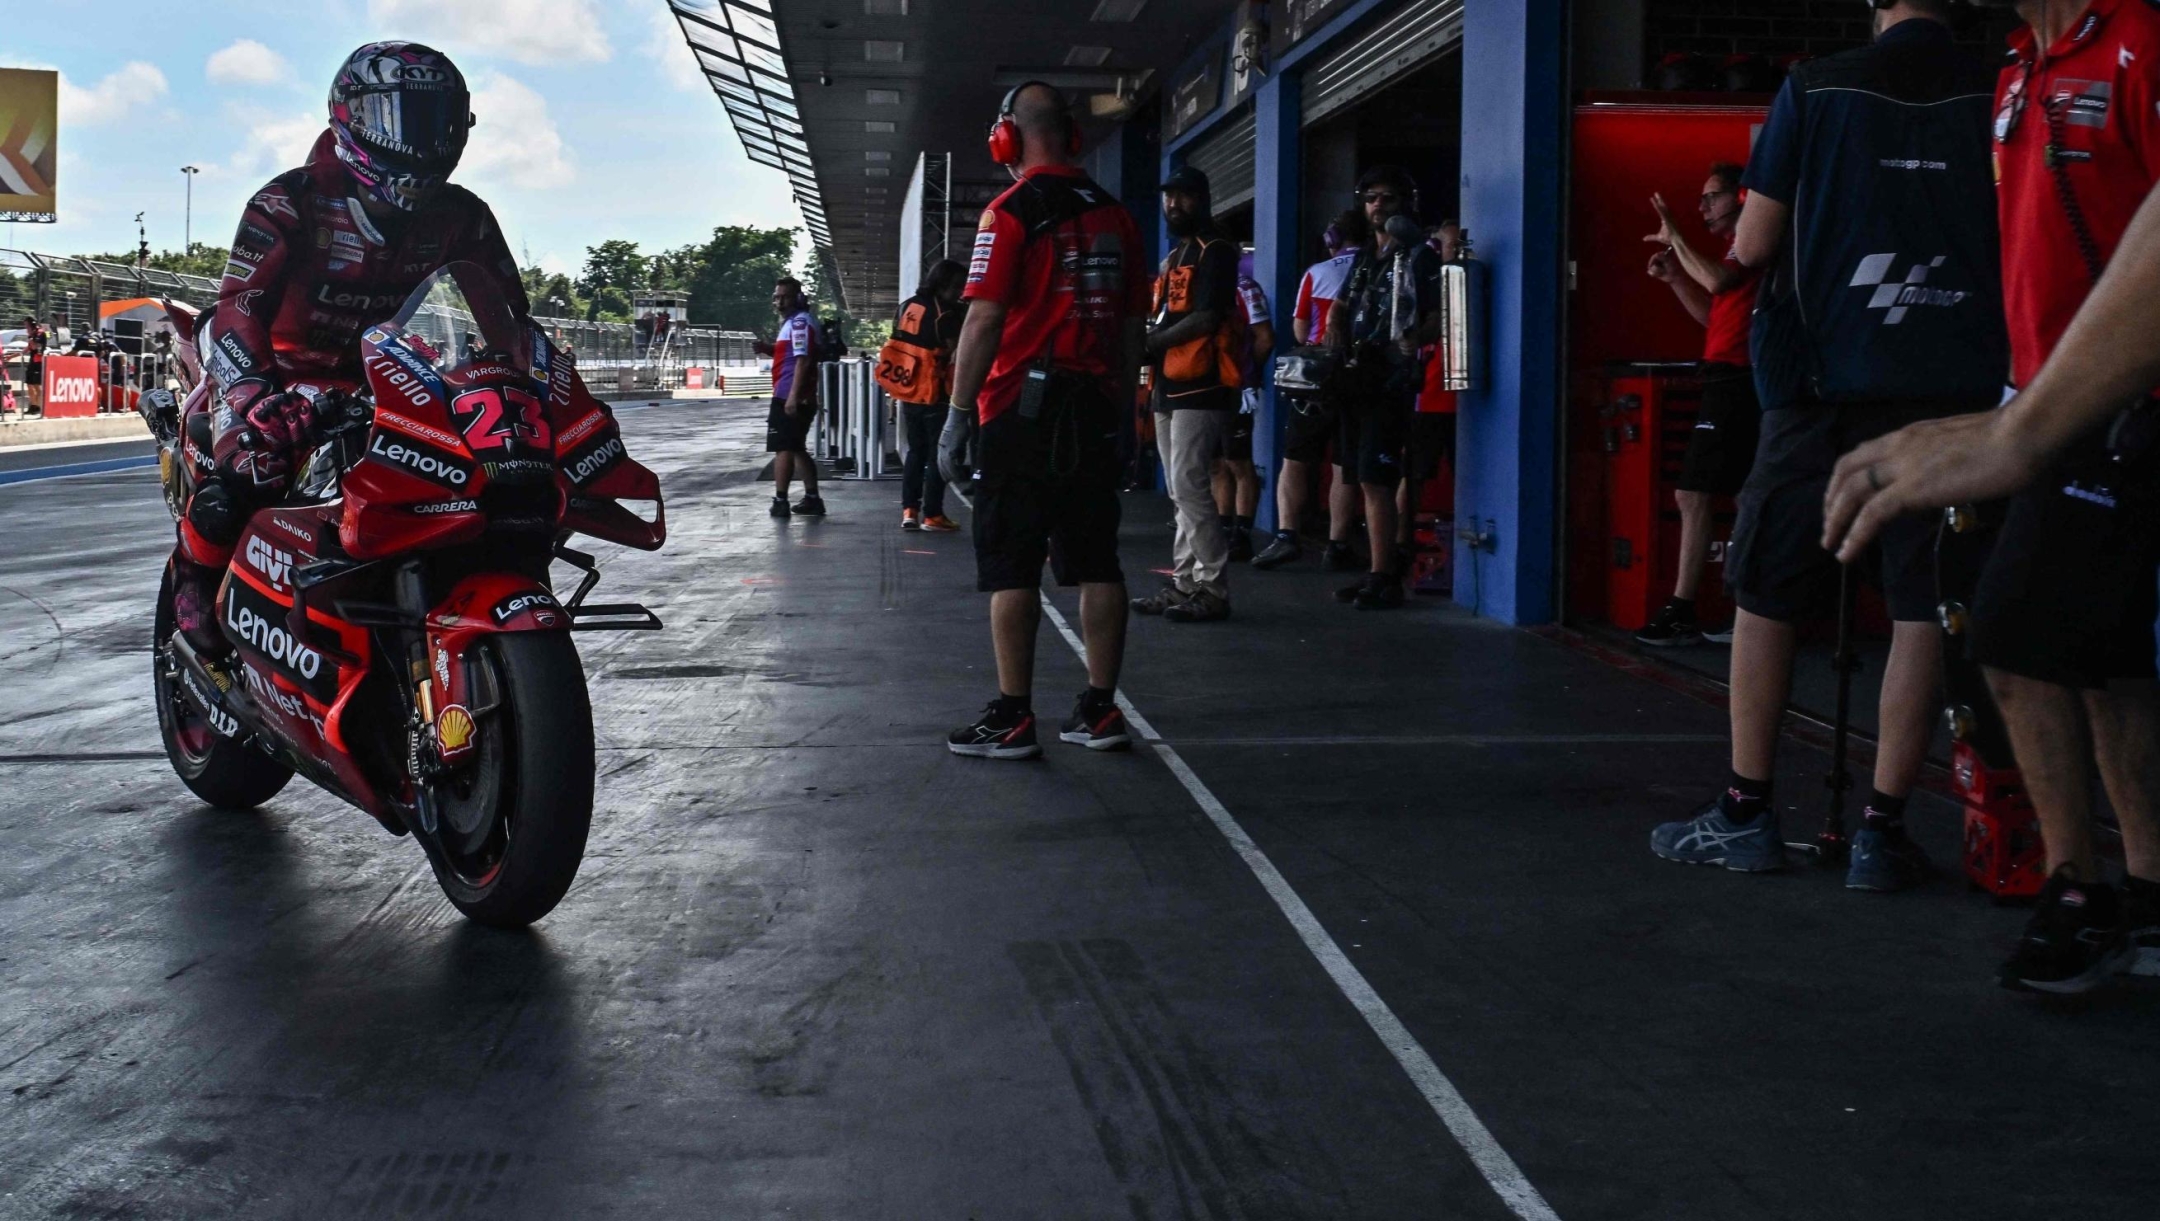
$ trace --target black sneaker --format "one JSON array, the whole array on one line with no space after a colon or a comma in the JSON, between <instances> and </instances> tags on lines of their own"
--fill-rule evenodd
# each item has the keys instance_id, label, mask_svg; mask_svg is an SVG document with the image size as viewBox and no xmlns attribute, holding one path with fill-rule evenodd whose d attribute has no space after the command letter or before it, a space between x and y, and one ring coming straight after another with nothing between
<instances>
[{"instance_id":1,"label":"black sneaker","mask_svg":"<svg viewBox=\"0 0 2160 1221\"><path fill-rule=\"evenodd\" d=\"M1249 561L1255 569L1272 570L1302 557L1302 547L1293 532L1279 532L1269 544Z\"/></svg>"},{"instance_id":2,"label":"black sneaker","mask_svg":"<svg viewBox=\"0 0 2160 1221\"><path fill-rule=\"evenodd\" d=\"M2088 883L2070 876L2066 867L2052 876L2041 893L2026 929L2011 957L1999 968L1998 979L2005 988L2060 994L2078 994L2091 989L2134 957L2125 930L2118 892L2104 883Z\"/></svg>"},{"instance_id":3,"label":"black sneaker","mask_svg":"<svg viewBox=\"0 0 2160 1221\"><path fill-rule=\"evenodd\" d=\"M822 517L826 515L826 509L821 497L814 495L806 495L791 508L794 515Z\"/></svg>"},{"instance_id":4,"label":"black sneaker","mask_svg":"<svg viewBox=\"0 0 2160 1221\"><path fill-rule=\"evenodd\" d=\"M775 495L772 500L769 511L769 516L776 519L788 519L791 515L790 505L784 495Z\"/></svg>"},{"instance_id":5,"label":"black sneaker","mask_svg":"<svg viewBox=\"0 0 2160 1221\"><path fill-rule=\"evenodd\" d=\"M1336 572L1346 572L1357 571L1365 566L1358 561L1355 551L1349 544L1331 540L1327 544L1322 557L1322 566L1325 571Z\"/></svg>"},{"instance_id":6,"label":"black sneaker","mask_svg":"<svg viewBox=\"0 0 2160 1221\"><path fill-rule=\"evenodd\" d=\"M1227 598L1202 588L1166 607L1162 613L1166 621L1184 623L1220 622L1231 618L1231 608Z\"/></svg>"},{"instance_id":7,"label":"black sneaker","mask_svg":"<svg viewBox=\"0 0 2160 1221\"><path fill-rule=\"evenodd\" d=\"M1019 760L1035 758L1041 754L1035 731L1035 718L1032 711L1009 711L1002 700L992 700L976 723L952 731L948 738L949 749L953 754L968 757Z\"/></svg>"},{"instance_id":8,"label":"black sneaker","mask_svg":"<svg viewBox=\"0 0 2160 1221\"><path fill-rule=\"evenodd\" d=\"M1084 692L1076 703L1073 713L1063 725L1060 734L1060 741L1081 745L1096 751L1110 751L1130 749L1131 739L1128 724L1122 711L1114 702L1093 705Z\"/></svg>"},{"instance_id":9,"label":"black sneaker","mask_svg":"<svg viewBox=\"0 0 2160 1221\"><path fill-rule=\"evenodd\" d=\"M1129 606L1133 612L1144 615L1164 615L1169 608L1182 602L1191 596L1172 585L1167 584L1154 594L1146 597L1132 599Z\"/></svg>"},{"instance_id":10,"label":"black sneaker","mask_svg":"<svg viewBox=\"0 0 2160 1221\"><path fill-rule=\"evenodd\" d=\"M1228 561L1234 563L1243 563L1250 562L1254 556L1250 531L1243 529L1233 529L1229 534Z\"/></svg>"},{"instance_id":11,"label":"black sneaker","mask_svg":"<svg viewBox=\"0 0 2160 1221\"><path fill-rule=\"evenodd\" d=\"M1687 647L1701 644L1703 637L1691 614L1669 603L1644 628L1635 633L1636 643L1651 647Z\"/></svg>"},{"instance_id":12,"label":"black sneaker","mask_svg":"<svg viewBox=\"0 0 2160 1221\"><path fill-rule=\"evenodd\" d=\"M2143 976L2160 976L2160 884L2127 877L2121 893L2125 932L2132 954L2119 969L2122 973Z\"/></svg>"},{"instance_id":13,"label":"black sneaker","mask_svg":"<svg viewBox=\"0 0 2160 1221\"><path fill-rule=\"evenodd\" d=\"M1397 609L1403 606L1406 599L1403 587L1399 579L1390 575L1370 581L1354 596L1352 604L1359 610Z\"/></svg>"}]
</instances>

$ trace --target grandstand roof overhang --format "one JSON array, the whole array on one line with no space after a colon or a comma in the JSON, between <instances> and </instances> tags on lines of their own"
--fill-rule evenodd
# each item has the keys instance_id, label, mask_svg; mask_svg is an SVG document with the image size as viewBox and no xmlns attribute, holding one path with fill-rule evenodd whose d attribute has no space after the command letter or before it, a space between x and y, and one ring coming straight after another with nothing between
<instances>
[{"instance_id":1,"label":"grandstand roof overhang","mask_svg":"<svg viewBox=\"0 0 2160 1221\"><path fill-rule=\"evenodd\" d=\"M984 151L984 136L1003 93L1024 80L1040 79L1069 91L1093 139L1140 107L1155 105L1150 89L1206 40L1221 31L1237 0L667 0L752 161L788 175L813 243L830 254L856 312L879 311L895 305L901 208L916 161L922 153L952 153L955 180L1002 178Z\"/></svg>"}]
</instances>

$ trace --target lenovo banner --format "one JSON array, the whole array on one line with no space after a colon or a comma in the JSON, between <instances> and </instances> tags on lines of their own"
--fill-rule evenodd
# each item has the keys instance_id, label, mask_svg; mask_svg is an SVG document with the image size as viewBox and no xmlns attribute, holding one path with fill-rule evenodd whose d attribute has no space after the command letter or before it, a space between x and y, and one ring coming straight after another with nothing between
<instances>
[{"instance_id":1,"label":"lenovo banner","mask_svg":"<svg viewBox=\"0 0 2160 1221\"><path fill-rule=\"evenodd\" d=\"M88 356L47 356L43 363L44 415L48 418L89 417L99 413L98 360Z\"/></svg>"},{"instance_id":2,"label":"lenovo banner","mask_svg":"<svg viewBox=\"0 0 2160 1221\"><path fill-rule=\"evenodd\" d=\"M56 168L58 73L51 71L0 69L0 221L44 223L56 222Z\"/></svg>"}]
</instances>

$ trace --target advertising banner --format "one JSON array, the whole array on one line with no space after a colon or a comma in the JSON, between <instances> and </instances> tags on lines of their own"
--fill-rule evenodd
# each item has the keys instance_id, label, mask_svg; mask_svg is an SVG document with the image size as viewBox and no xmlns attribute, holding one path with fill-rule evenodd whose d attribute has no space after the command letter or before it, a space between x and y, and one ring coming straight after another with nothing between
<instances>
[{"instance_id":1,"label":"advertising banner","mask_svg":"<svg viewBox=\"0 0 2160 1221\"><path fill-rule=\"evenodd\" d=\"M1272 19L1272 52L1277 58L1298 44L1330 19L1349 7L1353 0L1280 0Z\"/></svg>"},{"instance_id":2,"label":"advertising banner","mask_svg":"<svg viewBox=\"0 0 2160 1221\"><path fill-rule=\"evenodd\" d=\"M90 417L99 413L98 360L90 356L48 356L43 360L43 378L44 414L46 418Z\"/></svg>"},{"instance_id":3,"label":"advertising banner","mask_svg":"<svg viewBox=\"0 0 2160 1221\"><path fill-rule=\"evenodd\" d=\"M58 72L0 68L0 221L49 223L57 221L56 170Z\"/></svg>"},{"instance_id":4,"label":"advertising banner","mask_svg":"<svg viewBox=\"0 0 2160 1221\"><path fill-rule=\"evenodd\" d=\"M698 367L692 366L685 369L685 388L691 390L701 390L705 388L705 369Z\"/></svg>"}]
</instances>

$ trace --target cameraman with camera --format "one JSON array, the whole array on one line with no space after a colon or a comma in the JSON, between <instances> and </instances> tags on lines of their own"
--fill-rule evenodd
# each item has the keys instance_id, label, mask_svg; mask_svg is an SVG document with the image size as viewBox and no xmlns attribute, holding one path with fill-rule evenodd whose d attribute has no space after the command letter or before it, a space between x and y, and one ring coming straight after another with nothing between
<instances>
[{"instance_id":1,"label":"cameraman with camera","mask_svg":"<svg viewBox=\"0 0 2160 1221\"><path fill-rule=\"evenodd\" d=\"M1364 582L1338 590L1337 600L1368 610L1401 607L1408 564L1397 545L1397 490L1402 481L1412 418L1423 381L1417 352L1440 335L1440 260L1412 215L1418 198L1415 180L1401 167L1380 164L1363 172L1356 190L1372 232L1372 244L1361 254L1344 295L1331 307L1327 341L1346 357L1342 434L1338 451L1345 470L1362 486L1372 570Z\"/></svg>"}]
</instances>

